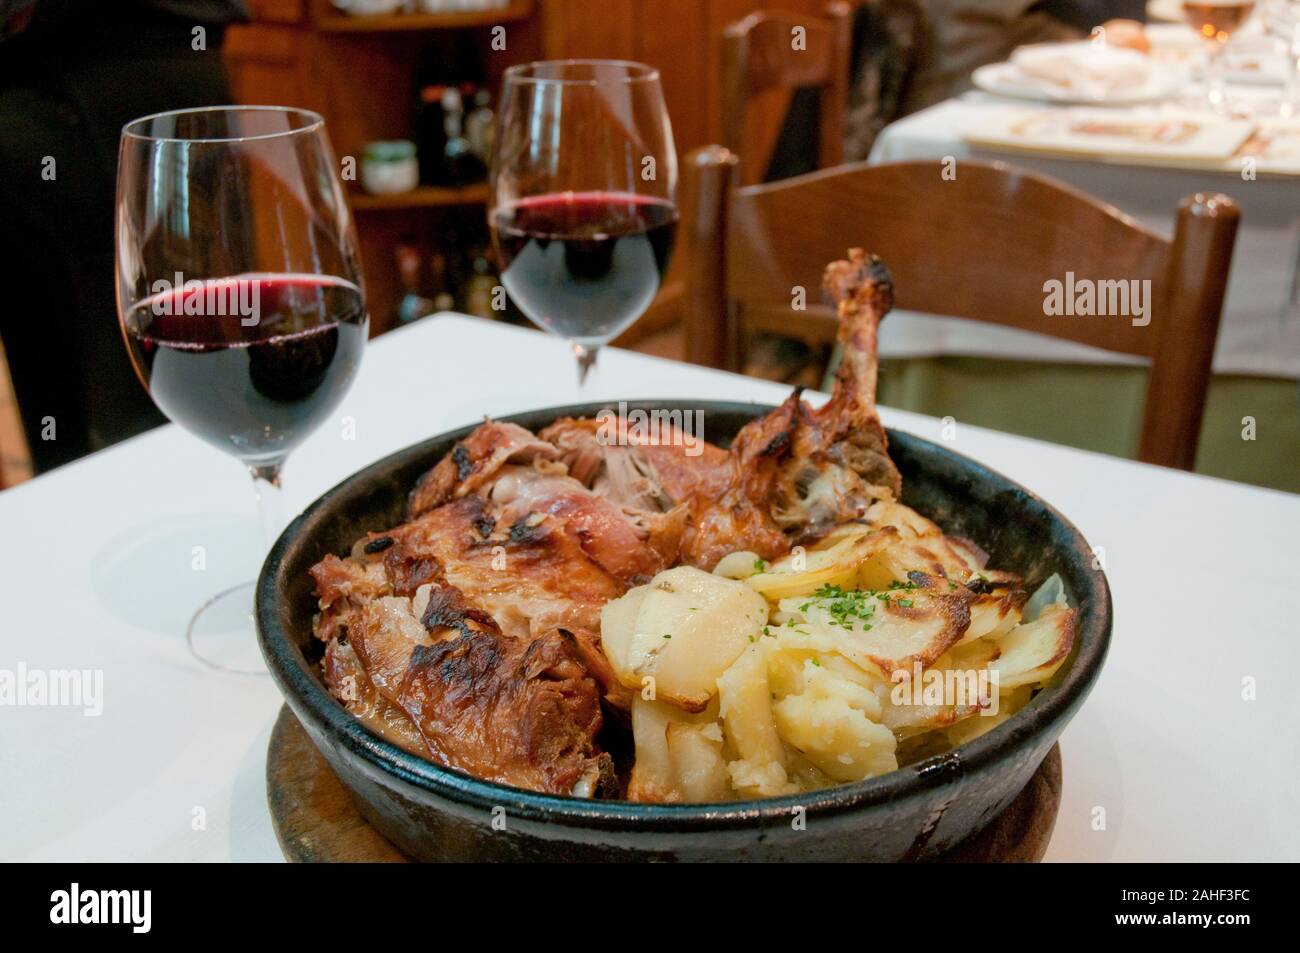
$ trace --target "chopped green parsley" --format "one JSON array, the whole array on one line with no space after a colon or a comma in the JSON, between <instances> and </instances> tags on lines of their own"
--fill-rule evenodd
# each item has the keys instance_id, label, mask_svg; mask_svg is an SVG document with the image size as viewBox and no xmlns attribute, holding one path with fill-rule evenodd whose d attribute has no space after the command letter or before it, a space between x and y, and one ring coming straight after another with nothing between
<instances>
[{"instance_id":1,"label":"chopped green parsley","mask_svg":"<svg viewBox=\"0 0 1300 953\"><path fill-rule=\"evenodd\" d=\"M836 585L826 585L815 591L812 596L821 609L829 615L832 624L851 630L857 622L864 623L864 629L871 629L870 621L875 614L875 605L868 601L872 594L867 591L847 591ZM811 601L802 608L806 609L812 605Z\"/></svg>"}]
</instances>

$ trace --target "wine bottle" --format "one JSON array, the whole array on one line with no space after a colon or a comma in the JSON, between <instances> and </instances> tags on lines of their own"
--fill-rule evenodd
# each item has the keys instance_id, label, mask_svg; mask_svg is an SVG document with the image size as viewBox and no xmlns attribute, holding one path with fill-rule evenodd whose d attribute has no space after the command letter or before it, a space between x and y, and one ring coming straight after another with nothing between
<instances>
[{"instance_id":1,"label":"wine bottle","mask_svg":"<svg viewBox=\"0 0 1300 953\"><path fill-rule=\"evenodd\" d=\"M396 245L395 254L404 294L399 304L396 319L398 325L409 324L432 313L437 309L434 302L420 294L420 256L418 250L413 245L403 242Z\"/></svg>"},{"instance_id":2,"label":"wine bottle","mask_svg":"<svg viewBox=\"0 0 1300 953\"><path fill-rule=\"evenodd\" d=\"M484 180L486 173L486 167L463 134L464 108L460 90L454 87L448 87L443 91L442 102L444 116L445 144L443 148L443 177L449 185L463 185Z\"/></svg>"}]
</instances>

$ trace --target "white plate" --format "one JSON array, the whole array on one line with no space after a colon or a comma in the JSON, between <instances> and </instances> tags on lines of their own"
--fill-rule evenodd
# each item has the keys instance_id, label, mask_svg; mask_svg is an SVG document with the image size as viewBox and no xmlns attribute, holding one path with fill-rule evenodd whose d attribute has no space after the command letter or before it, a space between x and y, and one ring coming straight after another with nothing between
<instances>
[{"instance_id":1,"label":"white plate","mask_svg":"<svg viewBox=\"0 0 1300 953\"><path fill-rule=\"evenodd\" d=\"M1077 89L1054 87L1025 75L1012 63L1004 62L979 67L972 74L971 80L977 88L998 95L1034 101L1066 104L1120 106L1164 100L1174 95L1184 83L1183 75L1175 71L1153 70L1143 85L1118 90L1092 97Z\"/></svg>"}]
</instances>

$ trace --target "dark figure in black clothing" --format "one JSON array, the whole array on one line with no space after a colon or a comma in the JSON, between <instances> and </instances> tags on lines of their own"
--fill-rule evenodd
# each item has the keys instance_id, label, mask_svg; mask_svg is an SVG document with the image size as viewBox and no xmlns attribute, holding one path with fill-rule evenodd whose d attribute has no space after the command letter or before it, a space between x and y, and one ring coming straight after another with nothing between
<instances>
[{"instance_id":1,"label":"dark figure in black clothing","mask_svg":"<svg viewBox=\"0 0 1300 953\"><path fill-rule=\"evenodd\" d=\"M121 127L133 118L171 109L227 103L230 97L220 58L225 25L247 18L246 0L0 0L0 321L0 328L36 472L44 471L164 422L135 377L118 330L115 305L114 210L118 141Z\"/></svg>"}]
</instances>

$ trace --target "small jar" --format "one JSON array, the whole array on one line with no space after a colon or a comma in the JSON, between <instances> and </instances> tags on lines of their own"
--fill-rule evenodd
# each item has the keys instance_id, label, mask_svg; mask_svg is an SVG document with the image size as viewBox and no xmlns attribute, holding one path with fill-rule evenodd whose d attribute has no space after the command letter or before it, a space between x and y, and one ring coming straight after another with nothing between
<instances>
[{"instance_id":1,"label":"small jar","mask_svg":"<svg viewBox=\"0 0 1300 953\"><path fill-rule=\"evenodd\" d=\"M361 173L361 185L366 192L375 195L389 195L408 192L416 188L419 182L419 171L415 144L408 140L370 142L364 147Z\"/></svg>"},{"instance_id":2,"label":"small jar","mask_svg":"<svg viewBox=\"0 0 1300 953\"><path fill-rule=\"evenodd\" d=\"M349 15L361 17L390 15L401 11L406 0L331 0L334 6Z\"/></svg>"}]
</instances>

